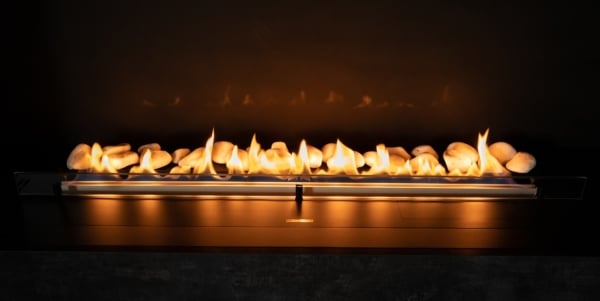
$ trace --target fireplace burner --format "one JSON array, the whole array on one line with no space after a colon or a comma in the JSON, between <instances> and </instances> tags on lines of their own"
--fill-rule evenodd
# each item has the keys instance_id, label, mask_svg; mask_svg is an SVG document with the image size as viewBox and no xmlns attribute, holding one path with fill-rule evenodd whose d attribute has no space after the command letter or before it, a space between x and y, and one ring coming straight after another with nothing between
<instances>
[{"instance_id":1,"label":"fireplace burner","mask_svg":"<svg viewBox=\"0 0 600 301\"><path fill-rule=\"evenodd\" d=\"M61 189L64 194L142 194L216 196L226 197L241 196L293 196L300 200L306 197L334 198L339 197L367 198L406 197L515 197L536 198L538 188L527 178L511 177L511 171L526 173L536 165L535 157L525 152L518 152L507 142L497 142L488 147L487 140L489 130L479 136L476 148L464 142L452 142L443 153L443 161L431 145L418 145L409 154L402 146L390 147L383 144L377 145L376 150L360 153L345 145L338 139L336 143L329 143L319 149L302 140L298 152L290 152L284 142L276 141L267 149L263 149L254 135L250 146L244 149L227 141L215 141L214 129L205 146L194 149L180 148L170 153L162 149L159 143L141 145L135 153L127 143L102 147L97 142L92 145L80 144L73 149L67 161L67 167L80 172L62 181ZM130 168L128 173L117 173L126 168ZM162 168L171 170L166 172L158 172Z\"/></svg>"},{"instance_id":2,"label":"fireplace burner","mask_svg":"<svg viewBox=\"0 0 600 301\"><path fill-rule=\"evenodd\" d=\"M343 144L339 139L320 148L309 145L303 139L297 152L290 151L284 142L278 141L263 149L254 135L249 147L244 148L227 141L215 141L214 130L204 145L193 150L181 148L168 152L157 143L144 144L134 152L128 143L103 146L96 142L91 145L80 143L69 154L67 161L68 172L39 174L26 172L15 174L17 186L30 220L51 224L64 218L71 242L77 245L179 246L235 246L350 247L491 248L527 245L530 238L518 230L524 221L514 217L524 214L519 208L532 214L538 200L565 199L582 199L587 178L583 177L541 177L527 174L536 166L536 158L502 141L487 145L488 131L479 135L476 147L459 141L448 144L441 157L431 145L418 145L409 152L402 147L379 144L371 151L359 152ZM57 207L61 217L35 216L46 206ZM34 228L34 238L44 240L47 235ZM53 224L54 230L61 232L63 225Z\"/></svg>"},{"instance_id":3,"label":"fireplace burner","mask_svg":"<svg viewBox=\"0 0 600 301\"><path fill-rule=\"evenodd\" d=\"M285 179L276 179L271 176L251 176L219 175L230 179L226 181L210 179L198 180L191 176L187 179L169 179L170 175L146 176L138 180L89 180L85 178L106 177L106 175L87 175L83 177L77 176L72 180L65 180L61 182L62 193L68 195L158 195L207 197L211 198L218 197L234 198L295 196L296 199L313 198L333 199L337 198L372 199L426 197L453 197L462 199L475 198L537 198L538 189L528 178L487 178L483 179L428 177L409 178L405 177L375 177L346 178L321 176L301 177L289 177Z\"/></svg>"},{"instance_id":4,"label":"fireplace burner","mask_svg":"<svg viewBox=\"0 0 600 301\"><path fill-rule=\"evenodd\" d=\"M568 206L575 206L576 201L582 199L587 178L581 177L547 177L473 178L452 182L443 177L385 177L362 179L320 177L260 180L250 181L237 174L227 181L217 179L161 181L143 179L111 181L85 180L78 173L41 173L24 172L15 174L20 203L23 208L28 243L33 247L92 247L143 248L270 247L369 248L483 249L528 248L540 242L531 227L536 228L536 217L542 204L551 204L553 200L566 201Z\"/></svg>"}]
</instances>

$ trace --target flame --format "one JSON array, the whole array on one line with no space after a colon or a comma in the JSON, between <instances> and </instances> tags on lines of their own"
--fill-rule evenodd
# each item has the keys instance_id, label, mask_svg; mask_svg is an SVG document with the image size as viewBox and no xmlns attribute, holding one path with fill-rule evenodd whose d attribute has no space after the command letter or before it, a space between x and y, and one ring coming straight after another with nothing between
<instances>
[{"instance_id":1,"label":"flame","mask_svg":"<svg viewBox=\"0 0 600 301\"><path fill-rule=\"evenodd\" d=\"M300 144L299 148L299 152L300 153L296 154L292 152L290 158L290 167L291 165L290 173L294 175L311 174L309 153L308 152L308 148L305 140L303 139Z\"/></svg>"},{"instance_id":2,"label":"flame","mask_svg":"<svg viewBox=\"0 0 600 301\"><path fill-rule=\"evenodd\" d=\"M140 165L131 167L130 172L130 173L135 174L154 174L158 172L152 168L151 159L151 153L152 153L150 149L145 149L143 152L140 162Z\"/></svg>"},{"instance_id":3,"label":"flame","mask_svg":"<svg viewBox=\"0 0 600 301\"><path fill-rule=\"evenodd\" d=\"M305 174L303 173L310 174L311 172L310 168L311 164L311 161L309 157L307 145L305 140L303 139L300 144L299 151L299 155L300 163L299 172L296 173L298 173Z\"/></svg>"},{"instance_id":4,"label":"flame","mask_svg":"<svg viewBox=\"0 0 600 301\"><path fill-rule=\"evenodd\" d=\"M244 173L244 169L243 164L238 154L238 146L236 145L235 144L230 157L231 158L227 161L226 165L229 174L234 174L238 173L242 174Z\"/></svg>"},{"instance_id":5,"label":"flame","mask_svg":"<svg viewBox=\"0 0 600 301\"><path fill-rule=\"evenodd\" d=\"M422 154L410 160L411 170L412 174L420 176L441 176L446 175L446 171L444 167L440 164L434 156L430 154Z\"/></svg>"},{"instance_id":6,"label":"flame","mask_svg":"<svg viewBox=\"0 0 600 301\"><path fill-rule=\"evenodd\" d=\"M212 153L215 137L215 132L213 128L211 135L207 141L205 145L204 151L200 159L196 165L192 167L194 174L200 174L204 173L217 174L212 163Z\"/></svg>"},{"instance_id":7,"label":"flame","mask_svg":"<svg viewBox=\"0 0 600 301\"><path fill-rule=\"evenodd\" d=\"M473 147L460 142L470 148L468 152L457 150L456 145L443 154L447 166L450 161L455 167L451 170L446 170L434 149L427 145L427 152L413 150L413 157L401 147L388 148L385 144L377 144L375 149L362 154L347 146L338 138L335 143L328 143L320 149L308 144L305 139L301 140L297 152L290 152L284 142L276 141L267 149L263 149L254 133L248 148L243 148L226 141L215 144L215 130L213 129L203 147L199 147L177 160L176 166L171 168L169 173L186 173L218 175L215 165L230 174L264 174L281 176L294 175L333 175L344 174L350 176L358 175L421 176L483 176L487 175L500 176L510 175L510 171L493 156L487 145L489 128L483 134L478 133L477 146ZM139 159L136 153L113 153L105 152L97 141L90 148L87 144L75 149L69 158L71 165L87 171L102 173L114 173L128 164L140 163L130 168L130 173L141 174L156 174L158 166L165 166L156 158L156 162L152 161L153 150L145 149ZM126 162L119 158L127 158ZM226 144L227 148L219 147ZM165 153L164 149L159 151Z\"/></svg>"},{"instance_id":8,"label":"flame","mask_svg":"<svg viewBox=\"0 0 600 301\"><path fill-rule=\"evenodd\" d=\"M489 174L497 176L503 176L508 175L511 173L501 165L495 157L491 154L487 145L487 140L489 132L487 128L485 132L482 136L479 132L478 137L478 143L477 148L479 155L479 173L476 175L480 175L478 176Z\"/></svg>"},{"instance_id":9,"label":"flame","mask_svg":"<svg viewBox=\"0 0 600 301\"><path fill-rule=\"evenodd\" d=\"M90 164L92 172L103 173L117 173L116 169L112 167L108 156L104 154L102 148L99 143L95 142L91 149Z\"/></svg>"},{"instance_id":10,"label":"flame","mask_svg":"<svg viewBox=\"0 0 600 301\"><path fill-rule=\"evenodd\" d=\"M256 134L253 134L253 135L250 146L248 152L248 172L249 174L253 174L260 173L261 169L261 147L256 138Z\"/></svg>"},{"instance_id":11,"label":"flame","mask_svg":"<svg viewBox=\"0 0 600 301\"><path fill-rule=\"evenodd\" d=\"M370 175L374 175L386 173L389 174L393 174L391 165L390 164L390 158L389 153L387 149L384 144L378 144L376 147L376 158L374 163L369 170L364 174Z\"/></svg>"},{"instance_id":12,"label":"flame","mask_svg":"<svg viewBox=\"0 0 600 301\"><path fill-rule=\"evenodd\" d=\"M354 151L346 146L338 139L337 140L333 157L329 159L326 163L330 174L338 174L357 175L359 174L356 165Z\"/></svg>"}]
</instances>

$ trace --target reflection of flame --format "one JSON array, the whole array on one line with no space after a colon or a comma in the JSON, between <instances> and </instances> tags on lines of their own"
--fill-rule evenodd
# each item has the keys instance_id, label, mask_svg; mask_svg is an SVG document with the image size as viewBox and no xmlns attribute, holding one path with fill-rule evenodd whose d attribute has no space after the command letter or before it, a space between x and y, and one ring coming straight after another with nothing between
<instances>
[{"instance_id":1,"label":"reflection of flame","mask_svg":"<svg viewBox=\"0 0 600 301\"><path fill-rule=\"evenodd\" d=\"M327 97L325 101L326 104L330 104L341 103L344 101L343 96L339 94L332 90L330 90Z\"/></svg>"},{"instance_id":2,"label":"reflection of flame","mask_svg":"<svg viewBox=\"0 0 600 301\"><path fill-rule=\"evenodd\" d=\"M222 167L230 174L308 175L334 175L343 174L347 175L432 176L507 176L511 173L490 151L487 145L489 129L479 136L476 148L461 142L452 143L444 154L447 167L451 161L452 168L448 170L438 160L439 156L431 146L421 146L414 149L411 156L403 147L387 147L383 144L378 144L374 150L362 154L343 144L340 139L333 143L328 143L320 149L308 144L303 138L297 151L290 152L286 144L280 141L274 142L270 148L263 149L254 134L248 148L242 148L228 141L215 142L215 133L214 128L204 146L191 151L185 149L187 155L176 160L176 165L170 169L172 173L217 174L217 167ZM120 154L114 151L115 147L110 147L111 151L104 152L100 144L94 143L91 147L80 144L69 157L68 166L99 173L115 173L126 165L140 164L130 168L130 173L143 174L153 174L167 162L175 163L165 151L147 148L138 151L143 153L138 157L137 153L129 151L129 144ZM532 169L535 161L530 163Z\"/></svg>"},{"instance_id":3,"label":"reflection of flame","mask_svg":"<svg viewBox=\"0 0 600 301\"><path fill-rule=\"evenodd\" d=\"M359 108L368 107L372 105L373 101L373 100L370 96L366 95L364 97L363 95L361 102L355 106L355 108Z\"/></svg>"},{"instance_id":4,"label":"reflection of flame","mask_svg":"<svg viewBox=\"0 0 600 301\"><path fill-rule=\"evenodd\" d=\"M179 97L175 97L175 99L167 105L172 106L177 106L181 104L181 98Z\"/></svg>"}]
</instances>

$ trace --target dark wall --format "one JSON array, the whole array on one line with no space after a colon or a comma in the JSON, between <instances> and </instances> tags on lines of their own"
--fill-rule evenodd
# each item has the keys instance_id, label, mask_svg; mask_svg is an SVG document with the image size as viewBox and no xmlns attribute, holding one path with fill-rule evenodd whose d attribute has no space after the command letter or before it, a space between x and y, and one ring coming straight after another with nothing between
<instances>
[{"instance_id":1,"label":"dark wall","mask_svg":"<svg viewBox=\"0 0 600 301\"><path fill-rule=\"evenodd\" d=\"M246 146L256 132L266 145L278 138L294 145L303 137L317 145L341 138L357 147L370 148L379 141L411 148L420 142L443 146L455 140L474 142L478 133L490 127L492 140L506 140L523 149L598 147L597 140L586 137L598 110L592 108L590 69L587 59L590 29L584 7L502 2L495 4L379 1L349 4L343 1L279 3L275 1L175 2L145 3L55 1L30 4L20 9L14 25L19 56L17 71L24 81L17 90L15 115L19 119L17 143L36 150L44 141L60 149L60 166L70 148L79 142L130 143L160 142L173 147L195 147L203 144L214 126L218 137ZM373 99L371 104L361 108L365 95ZM250 95L250 104L244 105L245 94Z\"/></svg>"}]
</instances>

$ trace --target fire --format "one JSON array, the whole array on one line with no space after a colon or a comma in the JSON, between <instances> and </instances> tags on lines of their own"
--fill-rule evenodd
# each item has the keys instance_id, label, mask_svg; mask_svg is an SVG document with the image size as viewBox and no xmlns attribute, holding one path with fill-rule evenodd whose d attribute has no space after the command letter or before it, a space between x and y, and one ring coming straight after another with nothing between
<instances>
[{"instance_id":1,"label":"fire","mask_svg":"<svg viewBox=\"0 0 600 301\"><path fill-rule=\"evenodd\" d=\"M195 174L199 174L208 173L215 174L216 172L212 163L212 154L215 137L214 129L211 135L207 141L204 148L195 164L192 164L191 167Z\"/></svg>"},{"instance_id":2,"label":"fire","mask_svg":"<svg viewBox=\"0 0 600 301\"><path fill-rule=\"evenodd\" d=\"M485 131L484 135L479 134L478 139L478 148L479 157L480 175L488 174L503 176L510 174L498 161L490 152L488 147L486 143L489 132L489 129Z\"/></svg>"},{"instance_id":3,"label":"fire","mask_svg":"<svg viewBox=\"0 0 600 301\"><path fill-rule=\"evenodd\" d=\"M152 168L151 159L151 154L152 154L150 149L145 149L143 152L141 161L139 166L134 166L130 169L130 173L133 174L151 174L158 173Z\"/></svg>"},{"instance_id":4,"label":"fire","mask_svg":"<svg viewBox=\"0 0 600 301\"><path fill-rule=\"evenodd\" d=\"M103 173L114 173L118 171L111 165L108 155L104 154L102 149L98 143L94 143L91 149L90 163L91 167L94 172Z\"/></svg>"},{"instance_id":5,"label":"fire","mask_svg":"<svg viewBox=\"0 0 600 301\"><path fill-rule=\"evenodd\" d=\"M328 168L327 173L330 174L337 174L358 175L358 173L355 155L353 150L346 146L338 139L336 143L335 148L334 155L329 159L326 162Z\"/></svg>"},{"instance_id":6,"label":"fire","mask_svg":"<svg viewBox=\"0 0 600 301\"><path fill-rule=\"evenodd\" d=\"M129 165L131 174L155 174L170 166L169 174L206 174L216 176L221 174L258 175L272 175L279 176L296 175L399 176L508 176L511 172L528 173L535 165L535 158L528 153L518 152L507 142L497 142L488 147L489 128L483 134L479 133L476 147L463 142L454 142L449 144L442 157L429 145L421 145L414 148L410 154L401 146L389 147L384 144L378 144L374 149L362 153L347 146L339 139L320 148L310 145L302 138L297 151L290 151L286 143L281 141L273 142L270 148L263 148L254 134L248 147L244 148L227 141L216 141L214 128L204 145L193 150L185 148L175 150L171 153L161 149L159 144L155 143L142 146L135 153L128 144L101 147L97 142L90 146L83 143L76 146L68 157L67 164L68 169L96 173L116 173Z\"/></svg>"}]
</instances>

